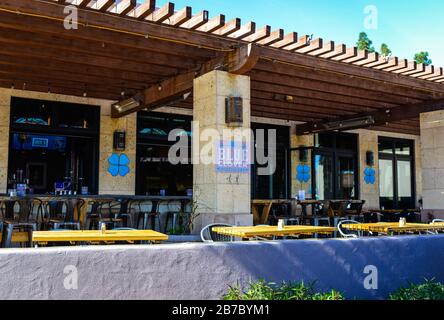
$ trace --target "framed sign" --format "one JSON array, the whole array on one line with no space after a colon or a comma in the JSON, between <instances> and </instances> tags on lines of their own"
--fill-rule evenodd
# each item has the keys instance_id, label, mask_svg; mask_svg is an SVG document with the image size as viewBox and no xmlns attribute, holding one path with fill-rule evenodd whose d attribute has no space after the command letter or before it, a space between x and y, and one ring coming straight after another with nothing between
<instances>
[{"instance_id":1,"label":"framed sign","mask_svg":"<svg viewBox=\"0 0 444 320\"><path fill-rule=\"evenodd\" d=\"M230 141L217 141L216 170L217 172L228 173L250 173L250 149L248 144L244 142Z\"/></svg>"}]
</instances>

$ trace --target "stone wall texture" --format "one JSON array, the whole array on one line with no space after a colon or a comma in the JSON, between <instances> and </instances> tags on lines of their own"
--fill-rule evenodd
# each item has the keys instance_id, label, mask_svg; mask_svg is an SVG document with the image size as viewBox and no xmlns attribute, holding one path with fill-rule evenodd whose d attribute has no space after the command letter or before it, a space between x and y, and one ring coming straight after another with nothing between
<instances>
[{"instance_id":1,"label":"stone wall texture","mask_svg":"<svg viewBox=\"0 0 444 320\"><path fill-rule=\"evenodd\" d=\"M263 279L276 282L287 281L304 281L308 283L315 281L318 288L323 290L334 289L342 291L349 299L384 299L392 292L403 286L433 278L437 281L444 282L444 270L441 263L444 259L444 235L432 236L364 238L348 240L307 240L264 242L248 242L201 244L182 244L139 246L106 246L24 249L0 249L0 299L155 299L159 300L172 299L184 300L197 299L219 299L227 291L229 286L238 283L244 284L255 279ZM367 276L364 271L369 266L377 267L377 289L368 290L364 286L364 280ZM72 280L77 276L77 281Z\"/></svg>"},{"instance_id":2,"label":"stone wall texture","mask_svg":"<svg viewBox=\"0 0 444 320\"><path fill-rule=\"evenodd\" d=\"M444 218L444 111L437 111L428 113L421 114L420 120L421 128L421 141L422 145L421 152L423 168L423 183L424 209L423 213L426 217L430 214L437 218Z\"/></svg>"}]
</instances>

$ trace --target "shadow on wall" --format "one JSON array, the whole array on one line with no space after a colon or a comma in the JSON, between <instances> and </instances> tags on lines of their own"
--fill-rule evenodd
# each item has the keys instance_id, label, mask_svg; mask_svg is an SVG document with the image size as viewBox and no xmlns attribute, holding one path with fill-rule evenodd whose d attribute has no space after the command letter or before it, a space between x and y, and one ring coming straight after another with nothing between
<instances>
[{"instance_id":1,"label":"shadow on wall","mask_svg":"<svg viewBox=\"0 0 444 320\"><path fill-rule=\"evenodd\" d=\"M201 299L220 299L228 290L229 286L237 283L246 284L250 281L262 278L271 282L292 281L316 282L317 289L326 290L335 289L342 292L350 299L384 299L392 292L412 282L421 282L426 278L444 282L444 270L441 263L444 259L444 235L430 236L365 238L348 240L298 240L294 241L178 244L137 246L102 246L26 249L10 249L0 250L0 273L9 277L0 277L0 299L176 299L180 300ZM366 289L366 270L370 267L373 283L378 289Z\"/></svg>"}]
</instances>

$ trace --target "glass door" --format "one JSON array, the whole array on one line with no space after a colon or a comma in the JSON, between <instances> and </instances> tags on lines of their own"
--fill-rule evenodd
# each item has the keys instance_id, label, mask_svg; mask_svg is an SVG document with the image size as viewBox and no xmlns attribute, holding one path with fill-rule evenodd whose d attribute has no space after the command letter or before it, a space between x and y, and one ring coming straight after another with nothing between
<instances>
[{"instance_id":1,"label":"glass door","mask_svg":"<svg viewBox=\"0 0 444 320\"><path fill-rule=\"evenodd\" d=\"M413 141L385 138L380 138L379 143L379 179L380 201L380 206L386 209L411 209L415 208L414 185Z\"/></svg>"},{"instance_id":2,"label":"glass door","mask_svg":"<svg viewBox=\"0 0 444 320\"><path fill-rule=\"evenodd\" d=\"M338 154L336 162L337 166L336 175L337 173L337 186L336 199L351 199L355 198L356 194L356 171L355 173L356 164L355 157L350 155L344 155Z\"/></svg>"},{"instance_id":3,"label":"glass door","mask_svg":"<svg viewBox=\"0 0 444 320\"><path fill-rule=\"evenodd\" d=\"M315 189L316 199L322 199L320 200L329 199L335 199L334 192L335 194L334 185L334 159L333 154L320 152L315 155L315 167L314 165L315 173L315 183L316 187Z\"/></svg>"}]
</instances>

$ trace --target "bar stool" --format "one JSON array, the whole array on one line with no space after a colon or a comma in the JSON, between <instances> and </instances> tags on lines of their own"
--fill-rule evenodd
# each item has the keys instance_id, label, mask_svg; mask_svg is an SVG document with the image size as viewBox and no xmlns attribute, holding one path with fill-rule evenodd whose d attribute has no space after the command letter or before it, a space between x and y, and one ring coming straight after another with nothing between
<instances>
[{"instance_id":1,"label":"bar stool","mask_svg":"<svg viewBox=\"0 0 444 320\"><path fill-rule=\"evenodd\" d=\"M138 204L139 210L137 222L137 228L140 229L140 223L142 220L142 229L148 230L148 223L151 222L151 229L156 231L156 221L159 227L159 231L161 230L160 207L162 201L159 199L150 199L148 200L141 200ZM146 210L142 207L147 206L150 208Z\"/></svg>"},{"instance_id":2,"label":"bar stool","mask_svg":"<svg viewBox=\"0 0 444 320\"><path fill-rule=\"evenodd\" d=\"M168 233L168 228L170 220L171 222L171 229L173 233L176 233L178 225L179 224L180 226L180 218L185 219L186 214L183 207L182 203L177 201L169 201L167 204L168 210L165 214L165 221L163 231L164 233Z\"/></svg>"}]
</instances>

